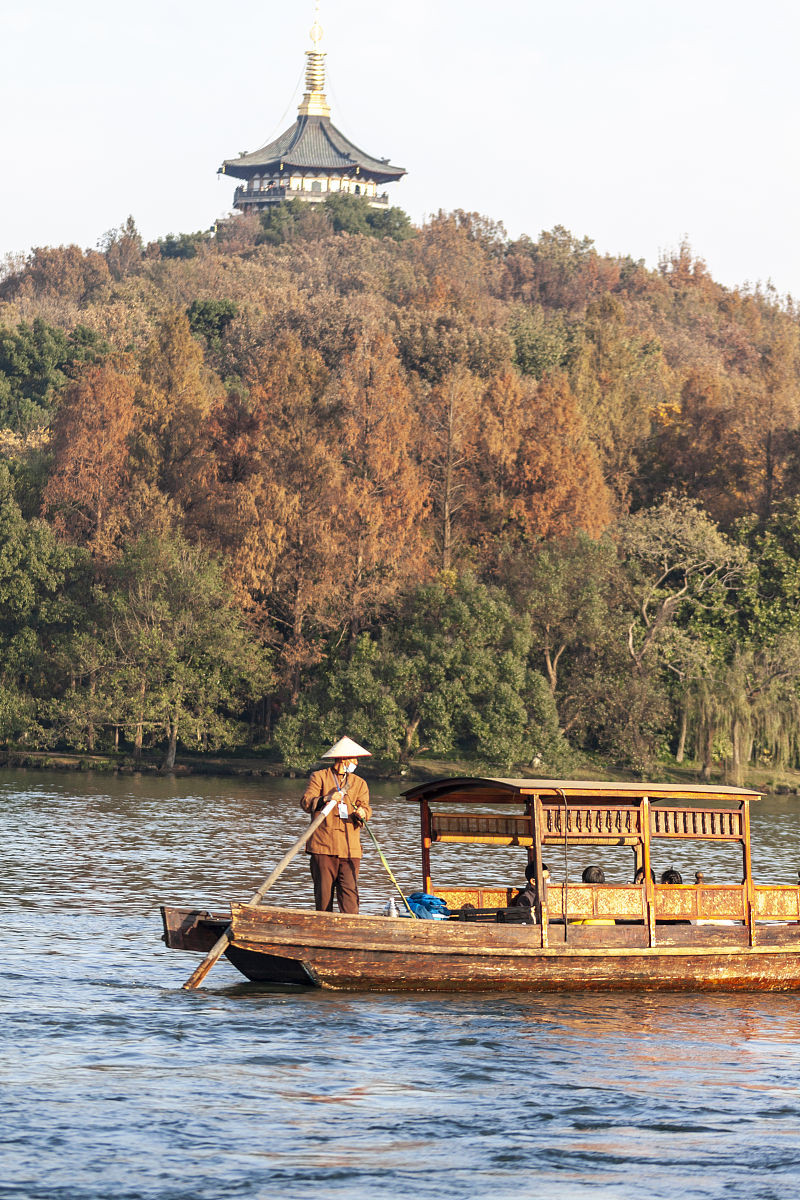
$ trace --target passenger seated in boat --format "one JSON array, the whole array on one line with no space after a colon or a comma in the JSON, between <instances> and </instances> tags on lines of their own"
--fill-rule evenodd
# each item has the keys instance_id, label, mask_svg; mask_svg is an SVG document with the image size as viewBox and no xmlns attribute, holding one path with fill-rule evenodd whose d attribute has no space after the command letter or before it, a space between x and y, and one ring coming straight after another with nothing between
<instances>
[{"instance_id":1,"label":"passenger seated in boat","mask_svg":"<svg viewBox=\"0 0 800 1200\"><path fill-rule=\"evenodd\" d=\"M634 884L642 885L645 879L644 868L641 867L636 870L633 881ZM654 869L650 868L650 878L652 883L655 884L656 880Z\"/></svg>"},{"instance_id":2,"label":"passenger seated in boat","mask_svg":"<svg viewBox=\"0 0 800 1200\"><path fill-rule=\"evenodd\" d=\"M597 866L590 866L584 869L582 876L582 882L589 884L605 884L605 877L603 869Z\"/></svg>"},{"instance_id":3,"label":"passenger seated in boat","mask_svg":"<svg viewBox=\"0 0 800 1200\"><path fill-rule=\"evenodd\" d=\"M536 900L536 872L535 863L532 861L527 864L525 871L526 885L524 889L519 890L510 903L510 907L533 907ZM542 872L545 889L549 878L549 868L543 862Z\"/></svg>"},{"instance_id":4,"label":"passenger seated in boat","mask_svg":"<svg viewBox=\"0 0 800 1200\"><path fill-rule=\"evenodd\" d=\"M582 874L582 883L587 884L601 885L605 883L605 875L603 869L598 866L590 866L585 868ZM615 925L615 920L608 918L586 918L584 919L576 919L570 922L570 924L592 926L602 926Z\"/></svg>"},{"instance_id":5,"label":"passenger seated in boat","mask_svg":"<svg viewBox=\"0 0 800 1200\"><path fill-rule=\"evenodd\" d=\"M663 872L660 881L662 885L682 885L683 882L681 874L674 868L670 868Z\"/></svg>"}]
</instances>

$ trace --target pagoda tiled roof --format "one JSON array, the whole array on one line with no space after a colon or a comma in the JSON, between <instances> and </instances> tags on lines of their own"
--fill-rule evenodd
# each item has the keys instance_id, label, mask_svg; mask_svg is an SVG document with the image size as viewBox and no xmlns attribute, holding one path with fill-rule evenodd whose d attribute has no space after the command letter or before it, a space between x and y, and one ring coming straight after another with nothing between
<instances>
[{"instance_id":1,"label":"pagoda tiled roof","mask_svg":"<svg viewBox=\"0 0 800 1200\"><path fill-rule=\"evenodd\" d=\"M293 125L276 139L258 150L224 162L223 167L226 174L244 178L251 176L257 168L277 168L282 163L285 168L336 170L344 171L360 167L361 171L380 182L396 180L406 173L404 169L391 165L387 159L377 159L367 154L352 143L332 123L328 117L301 115Z\"/></svg>"}]
</instances>

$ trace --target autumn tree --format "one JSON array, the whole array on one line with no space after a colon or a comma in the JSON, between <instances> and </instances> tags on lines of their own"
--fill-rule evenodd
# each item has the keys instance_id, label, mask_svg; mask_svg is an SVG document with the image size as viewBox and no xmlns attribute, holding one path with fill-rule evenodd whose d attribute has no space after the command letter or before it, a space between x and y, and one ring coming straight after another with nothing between
<instances>
[{"instance_id":1,"label":"autumn tree","mask_svg":"<svg viewBox=\"0 0 800 1200\"><path fill-rule=\"evenodd\" d=\"M129 363L119 360L102 365L88 367L66 388L53 422L53 468L44 493L44 509L51 514L55 528L65 537L87 546L99 559L109 559L127 523L126 490L130 475L130 438L134 427L136 379Z\"/></svg>"},{"instance_id":2,"label":"autumn tree","mask_svg":"<svg viewBox=\"0 0 800 1200\"><path fill-rule=\"evenodd\" d=\"M682 386L678 399L658 406L654 415L652 436L642 459L644 467L637 481L638 498L646 504L651 503L669 489L699 501L716 522L729 526L747 505L746 494L749 488L748 458L736 420L736 396L730 381L723 375L708 369L690 371Z\"/></svg>"},{"instance_id":3,"label":"autumn tree","mask_svg":"<svg viewBox=\"0 0 800 1200\"><path fill-rule=\"evenodd\" d=\"M522 520L527 536L560 536L579 529L597 537L609 523L613 509L612 496L604 481L598 456L588 433L586 423L565 376L555 375L547 378L539 385L520 457L520 489L523 503Z\"/></svg>"},{"instance_id":4,"label":"autumn tree","mask_svg":"<svg viewBox=\"0 0 800 1200\"><path fill-rule=\"evenodd\" d=\"M142 261L144 248L143 241L132 216L128 216L123 225L108 231L104 236L100 244L111 274L115 280L121 280L138 268Z\"/></svg>"},{"instance_id":5,"label":"autumn tree","mask_svg":"<svg viewBox=\"0 0 800 1200\"><path fill-rule=\"evenodd\" d=\"M456 553L464 540L461 515L467 505L471 489L470 468L473 456L474 436L479 414L480 392L479 381L466 370L457 369L445 376L429 393L422 410L422 424L428 441L427 464L432 498L436 545L441 570L451 569Z\"/></svg>"},{"instance_id":6,"label":"autumn tree","mask_svg":"<svg viewBox=\"0 0 800 1200\"><path fill-rule=\"evenodd\" d=\"M205 453L207 441L207 420L221 393L220 383L205 367L201 346L192 335L187 317L183 312L172 312L163 318L155 335L142 354L136 398L137 418L132 450L136 485L132 498L133 510L140 522L162 529L185 515L190 519L199 495L204 489L208 465Z\"/></svg>"},{"instance_id":7,"label":"autumn tree","mask_svg":"<svg viewBox=\"0 0 800 1200\"><path fill-rule=\"evenodd\" d=\"M597 295L612 288L619 280L619 267L612 261L601 259L590 237L577 238L563 226L558 225L549 231L543 231L536 242L526 235L511 245L504 264L503 292L511 298L543 306L548 309L581 310Z\"/></svg>"},{"instance_id":8,"label":"autumn tree","mask_svg":"<svg viewBox=\"0 0 800 1200\"><path fill-rule=\"evenodd\" d=\"M796 435L800 424L800 331L795 320L777 319L769 341L761 350L760 372L762 400L753 416L748 443L757 446L760 451L754 474L761 484L759 493L752 498L762 520L767 520L772 514L777 502L784 498L783 484L787 469L787 459L791 458L797 443ZM798 481L791 477L788 481L790 486Z\"/></svg>"},{"instance_id":9,"label":"autumn tree","mask_svg":"<svg viewBox=\"0 0 800 1200\"><path fill-rule=\"evenodd\" d=\"M337 626L347 586L346 572L335 569L342 536L337 521L337 505L341 496L341 462L338 456L338 433L323 416L320 403L329 376L318 353L305 351L296 337L285 337L270 347L253 347L249 359L243 362L243 384L232 388L215 410L208 430L212 470L203 510L196 513L199 525L227 557L230 576L239 602L277 646L277 667L282 685L293 698L299 694L301 673L320 661L319 640Z\"/></svg>"},{"instance_id":10,"label":"autumn tree","mask_svg":"<svg viewBox=\"0 0 800 1200\"><path fill-rule=\"evenodd\" d=\"M589 307L581 339L572 355L569 368L571 385L586 420L588 430L598 449L605 478L621 505L627 507L633 482L650 431L651 415L668 395L669 373L656 340L642 337L628 325L622 303L614 296L605 296Z\"/></svg>"},{"instance_id":11,"label":"autumn tree","mask_svg":"<svg viewBox=\"0 0 800 1200\"><path fill-rule=\"evenodd\" d=\"M340 457L341 471L335 514L339 537L335 571L344 573L347 608L346 619L351 640L391 600L408 578L421 579L425 572L427 552L422 528L428 507L428 489L414 456L417 442L415 410L393 345L387 335L378 333L360 343L355 352L345 360L324 397L329 435Z\"/></svg>"},{"instance_id":12,"label":"autumn tree","mask_svg":"<svg viewBox=\"0 0 800 1200\"><path fill-rule=\"evenodd\" d=\"M38 247L33 249L26 258L23 266L0 283L0 300L11 300L23 297L51 298L85 304L97 297L110 282L110 273L105 257L97 251L85 251L75 245L56 247Z\"/></svg>"}]
</instances>

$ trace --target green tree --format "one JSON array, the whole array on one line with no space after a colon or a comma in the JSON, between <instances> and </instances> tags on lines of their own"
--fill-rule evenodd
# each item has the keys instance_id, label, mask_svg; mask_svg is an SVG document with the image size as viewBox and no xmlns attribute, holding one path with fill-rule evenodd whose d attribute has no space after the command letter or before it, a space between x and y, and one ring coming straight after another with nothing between
<instances>
[{"instance_id":1,"label":"green tree","mask_svg":"<svg viewBox=\"0 0 800 1200\"><path fill-rule=\"evenodd\" d=\"M397 207L389 207L381 209L370 208L367 217L367 221L371 235L382 238L389 238L397 242L403 242L414 236L414 229L408 216L403 210Z\"/></svg>"},{"instance_id":2,"label":"green tree","mask_svg":"<svg viewBox=\"0 0 800 1200\"><path fill-rule=\"evenodd\" d=\"M0 739L7 741L25 736L33 740L42 736L43 731L38 719L42 700L47 698L54 683L53 668L57 648L62 638L80 618L67 597L68 584L81 561L73 549L59 546L51 530L40 520L26 521L15 498L11 476L6 465L0 462Z\"/></svg>"},{"instance_id":3,"label":"green tree","mask_svg":"<svg viewBox=\"0 0 800 1200\"><path fill-rule=\"evenodd\" d=\"M559 673L562 663L592 647L597 648L605 642L615 625L614 600L620 591L621 582L616 549L610 539L596 540L580 532L571 537L553 538L526 552L520 552L505 559L501 565L504 582L518 612L527 615L531 623L533 653L538 666L543 667L553 697L560 696Z\"/></svg>"},{"instance_id":4,"label":"green tree","mask_svg":"<svg viewBox=\"0 0 800 1200\"><path fill-rule=\"evenodd\" d=\"M514 362L521 373L540 380L547 374L561 369L565 364L569 347L569 330L562 314L548 313L544 308L519 305L512 310L508 328L514 344Z\"/></svg>"},{"instance_id":5,"label":"green tree","mask_svg":"<svg viewBox=\"0 0 800 1200\"><path fill-rule=\"evenodd\" d=\"M178 536L170 538L144 537L129 547L112 575L108 599L107 637L114 652L114 668L105 686L116 702L119 721L134 731L134 748L141 750L143 730L162 732L167 744L162 768L173 768L178 742L200 750L236 743L242 732L236 717L248 701L262 695L270 680L266 655L231 602L230 589L219 566Z\"/></svg>"},{"instance_id":6,"label":"green tree","mask_svg":"<svg viewBox=\"0 0 800 1200\"><path fill-rule=\"evenodd\" d=\"M568 748L559 731L557 713L545 680L529 667L530 633L527 619L516 617L502 595L469 577L445 572L436 583L407 594L395 621L384 627L377 639L362 635L351 659L331 658L320 680L302 698L296 710L281 717L275 739L289 762L304 754L343 727L361 730L380 756L393 760L409 758L422 746L440 756L457 755L507 768L537 759L556 771L568 758Z\"/></svg>"},{"instance_id":7,"label":"green tree","mask_svg":"<svg viewBox=\"0 0 800 1200\"><path fill-rule=\"evenodd\" d=\"M259 243L274 246L279 246L292 241L302 219L304 206L302 201L295 199L289 200L266 206L260 217L261 232L257 239Z\"/></svg>"},{"instance_id":8,"label":"green tree","mask_svg":"<svg viewBox=\"0 0 800 1200\"><path fill-rule=\"evenodd\" d=\"M164 238L158 240L157 245L162 257L169 259L191 259L196 257L201 247L209 241L209 234L202 231L191 233L185 233L177 235L170 233Z\"/></svg>"},{"instance_id":9,"label":"green tree","mask_svg":"<svg viewBox=\"0 0 800 1200\"><path fill-rule=\"evenodd\" d=\"M695 502L670 496L658 504L623 520L617 530L618 545L630 582L633 615L628 627L628 650L637 672L643 672L647 661L657 650L661 638L683 603L710 604L719 593L742 579L747 557L743 549L729 541Z\"/></svg>"},{"instance_id":10,"label":"green tree","mask_svg":"<svg viewBox=\"0 0 800 1200\"><path fill-rule=\"evenodd\" d=\"M239 306L231 300L203 300L195 299L187 310L187 316L192 333L204 338L208 348L219 353L223 334L238 314Z\"/></svg>"},{"instance_id":11,"label":"green tree","mask_svg":"<svg viewBox=\"0 0 800 1200\"><path fill-rule=\"evenodd\" d=\"M75 364L100 361L109 348L102 339L84 326L79 326L70 334L49 325L37 316L31 323L21 322L16 328L0 327L0 425L24 433L35 427L48 424L59 392L66 384Z\"/></svg>"}]
</instances>

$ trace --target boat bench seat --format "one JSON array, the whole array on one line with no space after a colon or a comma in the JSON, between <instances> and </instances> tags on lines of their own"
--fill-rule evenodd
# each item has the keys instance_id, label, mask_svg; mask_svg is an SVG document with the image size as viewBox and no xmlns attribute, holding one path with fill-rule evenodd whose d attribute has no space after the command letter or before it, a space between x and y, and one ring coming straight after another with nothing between
<instances>
[{"instance_id":1,"label":"boat bench seat","mask_svg":"<svg viewBox=\"0 0 800 1200\"><path fill-rule=\"evenodd\" d=\"M474 886L470 888L452 888L436 889L434 894L445 902L451 911L459 910L465 905L469 904L475 909L490 909L507 908L520 888L492 887L479 888Z\"/></svg>"},{"instance_id":2,"label":"boat bench seat","mask_svg":"<svg viewBox=\"0 0 800 1200\"><path fill-rule=\"evenodd\" d=\"M570 883L566 890L567 919L571 921L606 920L647 921L647 911L644 885L637 884L585 884ZM565 892L563 885L549 885L546 892L547 912L550 920L563 919Z\"/></svg>"},{"instance_id":3,"label":"boat bench seat","mask_svg":"<svg viewBox=\"0 0 800 1200\"><path fill-rule=\"evenodd\" d=\"M656 921L747 921L747 890L744 884L704 884L700 885L656 885L654 890ZM647 904L644 885L570 883L567 889L567 917L569 921L613 919L629 922L647 922ZM487 916L464 918L494 920L496 912L508 910L518 888L487 887L438 889L435 894L445 901L451 911L458 912L467 904L474 910ZM796 886L755 886L754 891L754 918L759 921L800 921L800 889ZM550 921L564 921L564 888L562 884L549 884L546 893L547 916Z\"/></svg>"}]
</instances>

